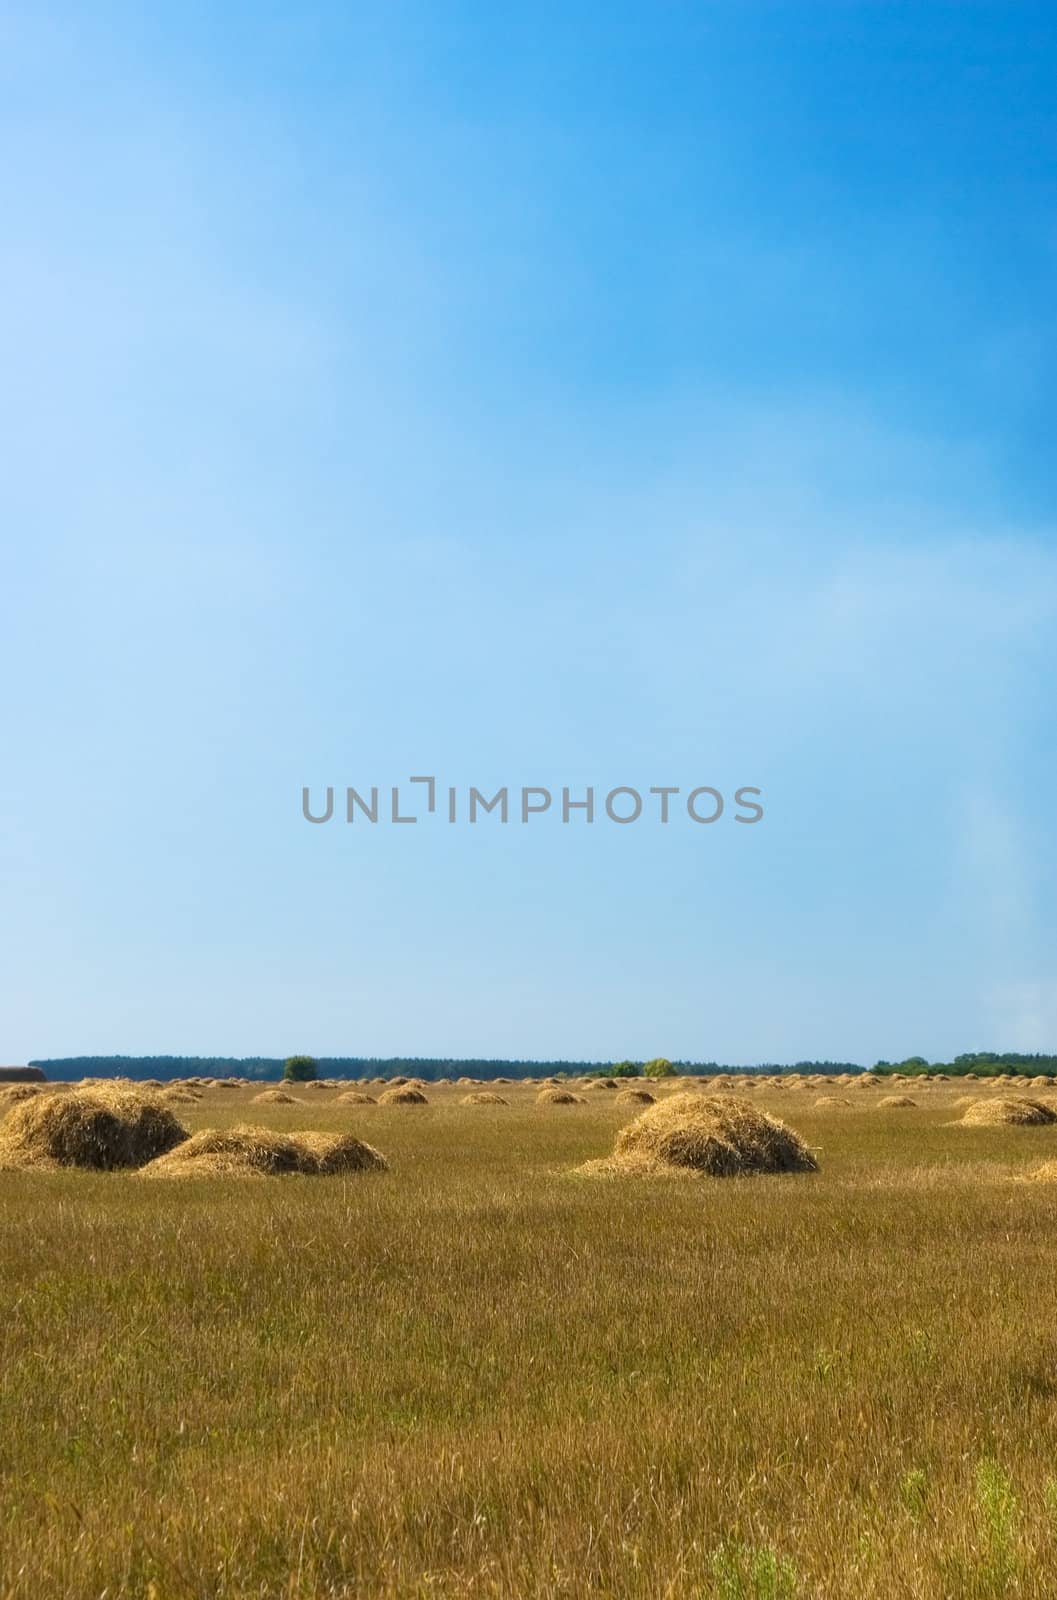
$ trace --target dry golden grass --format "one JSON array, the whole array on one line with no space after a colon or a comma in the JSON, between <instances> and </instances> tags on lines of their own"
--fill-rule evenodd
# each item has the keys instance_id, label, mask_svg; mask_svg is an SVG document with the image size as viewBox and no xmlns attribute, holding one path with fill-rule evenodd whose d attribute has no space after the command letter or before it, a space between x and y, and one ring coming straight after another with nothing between
<instances>
[{"instance_id":1,"label":"dry golden grass","mask_svg":"<svg viewBox=\"0 0 1057 1600\"><path fill-rule=\"evenodd\" d=\"M493 1105L504 1106L509 1105L509 1100L499 1095L489 1091L478 1091L461 1097L460 1104L467 1106Z\"/></svg>"},{"instance_id":2,"label":"dry golden grass","mask_svg":"<svg viewBox=\"0 0 1057 1600\"><path fill-rule=\"evenodd\" d=\"M571 1171L610 1148L617 1117L601 1095L567 1118L537 1106L532 1087L511 1086L502 1118L461 1108L459 1087L432 1088L429 1117L381 1117L392 1173L377 1183L355 1175L255 1183L217 1173L179 1183L143 1182L138 1172L0 1172L0 1595L7 1600L520 1600L1047 1600L1057 1593L1055 1182L1010 1183L1037 1168L1057 1139L1046 1127L949 1127L957 1085L930 1087L913 1119L852 1113L758 1086L751 1107L791 1113L823 1167L809 1182L587 1183ZM380 1120L318 1094L298 1110L298 1126L333 1136ZM191 1129L236 1127L246 1114L241 1097L210 1089L181 1118ZM282 1107L253 1109L282 1138L291 1113Z\"/></svg>"}]
</instances>

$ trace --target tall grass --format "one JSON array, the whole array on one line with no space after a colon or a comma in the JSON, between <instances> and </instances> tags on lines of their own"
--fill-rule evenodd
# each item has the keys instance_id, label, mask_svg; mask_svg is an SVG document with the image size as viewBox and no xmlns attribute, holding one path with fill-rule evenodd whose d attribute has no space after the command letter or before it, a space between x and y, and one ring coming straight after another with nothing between
<instances>
[{"instance_id":1,"label":"tall grass","mask_svg":"<svg viewBox=\"0 0 1057 1600\"><path fill-rule=\"evenodd\" d=\"M620 1600L833 1597L1057 1594L1057 1273L1057 1185L1013 1183L1009 1177L1057 1152L1057 1129L951 1129L947 1092L929 1089L926 1108L897 1119L866 1105L814 1113L810 1093L759 1097L821 1150L819 1176L667 1183L578 1181L568 1169L607 1150L628 1112L609 1103L549 1110L518 1089L509 1108L459 1108L454 1089L424 1109L336 1107L323 1094L299 1107L252 1108L271 1127L353 1128L391 1157L392 1173L375 1178L149 1183L132 1176L0 1174L0 1588L4 1600L198 1600L610 1596ZM219 1093L185 1114L190 1126L227 1125L248 1113Z\"/></svg>"}]
</instances>

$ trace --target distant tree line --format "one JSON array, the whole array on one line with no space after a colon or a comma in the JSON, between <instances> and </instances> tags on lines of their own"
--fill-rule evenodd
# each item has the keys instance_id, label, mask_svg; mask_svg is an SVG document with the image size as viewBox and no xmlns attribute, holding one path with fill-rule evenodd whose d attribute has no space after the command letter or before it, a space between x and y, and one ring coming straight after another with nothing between
<instances>
[{"instance_id":1,"label":"distant tree line","mask_svg":"<svg viewBox=\"0 0 1057 1600\"><path fill-rule=\"evenodd\" d=\"M716 1061L669 1060L660 1056L649 1061L514 1060L502 1058L314 1057L315 1070L320 1078L389 1077L403 1075L429 1081L464 1076L482 1079L552 1076L611 1076L708 1075L746 1073L775 1075L785 1073L834 1075L867 1071L860 1063L824 1060L801 1060L791 1063L724 1064ZM287 1058L248 1057L89 1055L36 1060L28 1065L42 1069L48 1078L58 1080L118 1076L131 1078L236 1077L273 1080L284 1076ZM872 1070L881 1074L933 1074L994 1076L1003 1073L1057 1075L1057 1055L1004 1052L976 1052L959 1055L949 1062L931 1062L919 1055L896 1062L878 1061Z\"/></svg>"},{"instance_id":2,"label":"distant tree line","mask_svg":"<svg viewBox=\"0 0 1057 1600\"><path fill-rule=\"evenodd\" d=\"M772 1073L789 1072L836 1073L864 1071L860 1063L800 1061L793 1064L724 1065L715 1061L668 1060L662 1056L641 1062L630 1061L522 1060L500 1058L344 1057L312 1057L318 1077L390 1077L400 1074L429 1081L462 1076L478 1078L560 1076L661 1076L670 1072L685 1075L709 1075L742 1072ZM37 1060L29 1064L42 1069L49 1078L59 1080L115 1076L132 1078L237 1077L274 1080L285 1074L287 1058L247 1057L88 1055Z\"/></svg>"},{"instance_id":3,"label":"distant tree line","mask_svg":"<svg viewBox=\"0 0 1057 1600\"><path fill-rule=\"evenodd\" d=\"M1007 1073L1028 1076L1057 1076L1057 1055L983 1051L960 1054L948 1062L930 1062L922 1056L912 1056L900 1062L877 1061L873 1071L883 1075L898 1074L913 1076L943 1073L949 1076L995 1076Z\"/></svg>"}]
</instances>

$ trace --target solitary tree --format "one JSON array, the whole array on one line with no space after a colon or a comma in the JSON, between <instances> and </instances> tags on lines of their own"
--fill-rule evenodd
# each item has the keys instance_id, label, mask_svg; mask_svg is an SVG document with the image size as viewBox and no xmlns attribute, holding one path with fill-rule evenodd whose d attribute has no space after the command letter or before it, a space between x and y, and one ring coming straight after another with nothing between
<instances>
[{"instance_id":1,"label":"solitary tree","mask_svg":"<svg viewBox=\"0 0 1057 1600\"><path fill-rule=\"evenodd\" d=\"M305 1082L315 1080L317 1076L317 1064L315 1058L307 1055L293 1055L285 1061L284 1072L284 1080L291 1082Z\"/></svg>"},{"instance_id":2,"label":"solitary tree","mask_svg":"<svg viewBox=\"0 0 1057 1600\"><path fill-rule=\"evenodd\" d=\"M651 1078L658 1078L674 1075L675 1069L668 1058L655 1058L645 1063L643 1070L645 1075Z\"/></svg>"}]
</instances>

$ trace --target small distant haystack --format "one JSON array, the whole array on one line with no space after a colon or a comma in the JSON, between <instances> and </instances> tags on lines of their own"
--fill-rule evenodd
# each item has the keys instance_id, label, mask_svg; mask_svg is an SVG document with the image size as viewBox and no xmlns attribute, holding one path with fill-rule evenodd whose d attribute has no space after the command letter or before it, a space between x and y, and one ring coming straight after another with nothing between
<instances>
[{"instance_id":1,"label":"small distant haystack","mask_svg":"<svg viewBox=\"0 0 1057 1600\"><path fill-rule=\"evenodd\" d=\"M829 1095L824 1095L817 1098L814 1103L814 1109L823 1109L848 1106L852 1103L845 1097Z\"/></svg>"},{"instance_id":2,"label":"small distant haystack","mask_svg":"<svg viewBox=\"0 0 1057 1600\"><path fill-rule=\"evenodd\" d=\"M403 1075L397 1075L387 1080L390 1086L396 1088L405 1086L409 1081L407 1077Z\"/></svg>"},{"instance_id":3,"label":"small distant haystack","mask_svg":"<svg viewBox=\"0 0 1057 1600\"><path fill-rule=\"evenodd\" d=\"M653 1105L618 1133L612 1158L587 1163L580 1171L593 1174L661 1175L675 1169L716 1176L733 1176L742 1174L812 1172L817 1170L816 1159L793 1129L734 1096L681 1094Z\"/></svg>"},{"instance_id":4,"label":"small distant haystack","mask_svg":"<svg viewBox=\"0 0 1057 1600\"><path fill-rule=\"evenodd\" d=\"M141 1089L103 1087L78 1089L62 1095L40 1095L13 1107L0 1129L0 1165L18 1167L75 1167L102 1170L140 1167L171 1150L189 1137L186 1130L159 1097Z\"/></svg>"},{"instance_id":5,"label":"small distant haystack","mask_svg":"<svg viewBox=\"0 0 1057 1600\"><path fill-rule=\"evenodd\" d=\"M559 1087L548 1087L540 1090L536 1097L536 1103L543 1105L575 1105L584 1103L581 1098L569 1090Z\"/></svg>"},{"instance_id":6,"label":"small distant haystack","mask_svg":"<svg viewBox=\"0 0 1057 1600\"><path fill-rule=\"evenodd\" d=\"M343 1104L373 1105L377 1103L376 1098L363 1091L355 1090L349 1090L337 1095L336 1104Z\"/></svg>"},{"instance_id":7,"label":"small distant haystack","mask_svg":"<svg viewBox=\"0 0 1057 1600\"><path fill-rule=\"evenodd\" d=\"M595 1079L588 1082L585 1086L588 1092L592 1092L599 1091L604 1092L616 1090L617 1085L613 1080Z\"/></svg>"},{"instance_id":8,"label":"small distant haystack","mask_svg":"<svg viewBox=\"0 0 1057 1600\"><path fill-rule=\"evenodd\" d=\"M428 1104L427 1096L419 1089L405 1083L404 1085L390 1088L381 1095L378 1102L381 1105L415 1106Z\"/></svg>"},{"instance_id":9,"label":"small distant haystack","mask_svg":"<svg viewBox=\"0 0 1057 1600\"><path fill-rule=\"evenodd\" d=\"M614 1104L637 1105L642 1106L656 1103L656 1098L648 1089L640 1087L630 1087L620 1091L616 1096Z\"/></svg>"},{"instance_id":10,"label":"small distant haystack","mask_svg":"<svg viewBox=\"0 0 1057 1600\"><path fill-rule=\"evenodd\" d=\"M500 1095L489 1091L477 1091L461 1097L460 1104L466 1106L492 1105L497 1106L507 1106L510 1102Z\"/></svg>"},{"instance_id":11,"label":"small distant haystack","mask_svg":"<svg viewBox=\"0 0 1057 1600\"><path fill-rule=\"evenodd\" d=\"M1057 1123L1057 1111L1041 1102L1024 1097L1006 1095L987 1101L978 1101L966 1108L959 1125L984 1126L1006 1125L1011 1126L1039 1126Z\"/></svg>"},{"instance_id":12,"label":"small distant haystack","mask_svg":"<svg viewBox=\"0 0 1057 1600\"><path fill-rule=\"evenodd\" d=\"M166 1105L196 1106L201 1098L198 1094L182 1088L170 1088L162 1091L161 1098Z\"/></svg>"},{"instance_id":13,"label":"small distant haystack","mask_svg":"<svg viewBox=\"0 0 1057 1600\"><path fill-rule=\"evenodd\" d=\"M917 1103L912 1097L901 1095L884 1095L877 1103L877 1108L914 1108Z\"/></svg>"},{"instance_id":14,"label":"small distant haystack","mask_svg":"<svg viewBox=\"0 0 1057 1600\"><path fill-rule=\"evenodd\" d=\"M258 1104L276 1104L291 1105L299 1103L295 1097L278 1088L269 1088L252 1097L251 1103Z\"/></svg>"},{"instance_id":15,"label":"small distant haystack","mask_svg":"<svg viewBox=\"0 0 1057 1600\"><path fill-rule=\"evenodd\" d=\"M388 1163L377 1150L349 1134L298 1133L280 1134L268 1129L242 1125L229 1130L206 1129L191 1136L174 1150L142 1168L142 1176L184 1178L223 1176L275 1176L295 1174L314 1176L387 1170Z\"/></svg>"},{"instance_id":16,"label":"small distant haystack","mask_svg":"<svg viewBox=\"0 0 1057 1600\"><path fill-rule=\"evenodd\" d=\"M0 1115L18 1103L39 1096L44 1092L42 1087L38 1084L28 1083L12 1083L7 1086L0 1086Z\"/></svg>"}]
</instances>

